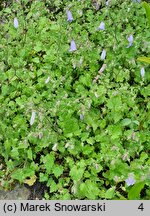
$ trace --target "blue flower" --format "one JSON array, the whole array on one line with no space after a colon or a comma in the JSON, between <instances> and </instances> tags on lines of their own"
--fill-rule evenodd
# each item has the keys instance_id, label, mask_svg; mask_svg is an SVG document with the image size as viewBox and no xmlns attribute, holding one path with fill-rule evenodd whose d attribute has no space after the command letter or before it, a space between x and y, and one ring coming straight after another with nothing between
<instances>
[{"instance_id":1,"label":"blue flower","mask_svg":"<svg viewBox=\"0 0 150 216\"><path fill-rule=\"evenodd\" d=\"M80 120L83 120L84 116L83 114L80 114Z\"/></svg>"},{"instance_id":2,"label":"blue flower","mask_svg":"<svg viewBox=\"0 0 150 216\"><path fill-rule=\"evenodd\" d=\"M69 52L72 52L77 50L75 41L73 40L72 39L70 47Z\"/></svg>"},{"instance_id":3,"label":"blue flower","mask_svg":"<svg viewBox=\"0 0 150 216\"><path fill-rule=\"evenodd\" d=\"M68 10L66 10L67 16L67 21L72 22L73 20L73 18L71 12Z\"/></svg>"},{"instance_id":4,"label":"blue flower","mask_svg":"<svg viewBox=\"0 0 150 216\"><path fill-rule=\"evenodd\" d=\"M18 20L15 16L14 21L14 27L17 28L18 28L19 25Z\"/></svg>"},{"instance_id":5,"label":"blue flower","mask_svg":"<svg viewBox=\"0 0 150 216\"><path fill-rule=\"evenodd\" d=\"M106 50L104 48L101 54L101 60L104 60L106 57Z\"/></svg>"},{"instance_id":6,"label":"blue flower","mask_svg":"<svg viewBox=\"0 0 150 216\"><path fill-rule=\"evenodd\" d=\"M127 36L127 39L129 43L127 47L128 48L132 46L133 42L133 36L131 34L128 38Z\"/></svg>"},{"instance_id":7,"label":"blue flower","mask_svg":"<svg viewBox=\"0 0 150 216\"><path fill-rule=\"evenodd\" d=\"M140 0L131 0L136 3L136 2L140 3L142 1Z\"/></svg>"},{"instance_id":8,"label":"blue flower","mask_svg":"<svg viewBox=\"0 0 150 216\"><path fill-rule=\"evenodd\" d=\"M105 30L105 23L103 22L101 22L98 28L98 30Z\"/></svg>"},{"instance_id":9,"label":"blue flower","mask_svg":"<svg viewBox=\"0 0 150 216\"><path fill-rule=\"evenodd\" d=\"M112 0L107 0L105 4L107 5L105 6L108 6L110 1Z\"/></svg>"},{"instance_id":10,"label":"blue flower","mask_svg":"<svg viewBox=\"0 0 150 216\"><path fill-rule=\"evenodd\" d=\"M145 74L145 70L143 66L140 71L141 77L144 78Z\"/></svg>"},{"instance_id":11,"label":"blue flower","mask_svg":"<svg viewBox=\"0 0 150 216\"><path fill-rule=\"evenodd\" d=\"M129 186L134 185L136 181L135 180L133 177L129 176L125 181L128 187Z\"/></svg>"}]
</instances>

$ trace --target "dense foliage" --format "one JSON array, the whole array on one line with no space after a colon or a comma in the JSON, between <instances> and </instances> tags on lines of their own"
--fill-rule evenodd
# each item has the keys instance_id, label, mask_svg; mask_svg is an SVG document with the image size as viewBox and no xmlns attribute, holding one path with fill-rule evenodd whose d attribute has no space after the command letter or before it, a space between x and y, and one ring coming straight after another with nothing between
<instances>
[{"instance_id":1,"label":"dense foliage","mask_svg":"<svg viewBox=\"0 0 150 216\"><path fill-rule=\"evenodd\" d=\"M45 199L150 199L150 72L150 66L136 61L139 56L147 56L150 51L150 36L144 8L139 2L127 0L96 1L86 0L63 1L59 0L51 1L40 1L18 0L3 8L0 13L2 18L1 23L0 68L0 188L8 189L12 188L16 181L30 185L37 181L45 183L49 189L45 195Z\"/></svg>"}]
</instances>

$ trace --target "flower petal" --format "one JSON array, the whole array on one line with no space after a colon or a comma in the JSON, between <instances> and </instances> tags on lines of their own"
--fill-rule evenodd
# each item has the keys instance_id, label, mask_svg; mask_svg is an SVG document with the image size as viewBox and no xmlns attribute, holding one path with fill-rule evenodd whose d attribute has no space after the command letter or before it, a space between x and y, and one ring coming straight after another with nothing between
<instances>
[{"instance_id":1,"label":"flower petal","mask_svg":"<svg viewBox=\"0 0 150 216\"><path fill-rule=\"evenodd\" d=\"M130 42L128 43L133 43L133 36L131 35L126 39Z\"/></svg>"},{"instance_id":2,"label":"flower petal","mask_svg":"<svg viewBox=\"0 0 150 216\"><path fill-rule=\"evenodd\" d=\"M105 30L105 23L103 22L101 22L98 28L100 30Z\"/></svg>"},{"instance_id":3,"label":"flower petal","mask_svg":"<svg viewBox=\"0 0 150 216\"><path fill-rule=\"evenodd\" d=\"M108 6L111 0L107 0L105 4L107 5L105 6Z\"/></svg>"},{"instance_id":4,"label":"flower petal","mask_svg":"<svg viewBox=\"0 0 150 216\"><path fill-rule=\"evenodd\" d=\"M106 50L104 48L101 54L101 60L104 60L106 57Z\"/></svg>"},{"instance_id":5,"label":"flower petal","mask_svg":"<svg viewBox=\"0 0 150 216\"><path fill-rule=\"evenodd\" d=\"M131 0L136 3L136 2L140 3L142 1L140 0Z\"/></svg>"},{"instance_id":6,"label":"flower petal","mask_svg":"<svg viewBox=\"0 0 150 216\"><path fill-rule=\"evenodd\" d=\"M70 46L69 52L72 52L77 50L75 41L73 40L72 39Z\"/></svg>"},{"instance_id":7,"label":"flower petal","mask_svg":"<svg viewBox=\"0 0 150 216\"><path fill-rule=\"evenodd\" d=\"M133 177L129 176L125 181L128 187L129 186L134 185L136 181L135 180Z\"/></svg>"},{"instance_id":8,"label":"flower petal","mask_svg":"<svg viewBox=\"0 0 150 216\"><path fill-rule=\"evenodd\" d=\"M132 46L133 42L133 36L131 35L130 34L128 38L127 36L127 39L129 43L127 47L128 48Z\"/></svg>"},{"instance_id":9,"label":"flower petal","mask_svg":"<svg viewBox=\"0 0 150 216\"><path fill-rule=\"evenodd\" d=\"M142 77L143 79L145 75L145 70L143 66L140 71L140 73Z\"/></svg>"},{"instance_id":10,"label":"flower petal","mask_svg":"<svg viewBox=\"0 0 150 216\"><path fill-rule=\"evenodd\" d=\"M30 121L30 125L34 125L33 124L35 120L36 112L34 111L32 111L32 113Z\"/></svg>"},{"instance_id":11,"label":"flower petal","mask_svg":"<svg viewBox=\"0 0 150 216\"><path fill-rule=\"evenodd\" d=\"M71 12L68 10L66 10L67 17L67 21L72 22L73 20L73 18Z\"/></svg>"},{"instance_id":12,"label":"flower petal","mask_svg":"<svg viewBox=\"0 0 150 216\"><path fill-rule=\"evenodd\" d=\"M80 120L83 120L84 116L83 114L80 114Z\"/></svg>"},{"instance_id":13,"label":"flower petal","mask_svg":"<svg viewBox=\"0 0 150 216\"><path fill-rule=\"evenodd\" d=\"M15 16L14 21L14 27L17 28L18 28L19 24L18 20Z\"/></svg>"}]
</instances>

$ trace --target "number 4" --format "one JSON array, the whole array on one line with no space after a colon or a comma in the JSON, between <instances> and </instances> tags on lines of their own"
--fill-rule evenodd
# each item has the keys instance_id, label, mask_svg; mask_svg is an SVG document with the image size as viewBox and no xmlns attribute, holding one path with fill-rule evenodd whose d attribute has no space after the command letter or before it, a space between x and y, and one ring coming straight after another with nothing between
<instances>
[{"instance_id":1,"label":"number 4","mask_svg":"<svg viewBox=\"0 0 150 216\"><path fill-rule=\"evenodd\" d=\"M143 203L141 203L138 208L139 210L143 211L144 210Z\"/></svg>"}]
</instances>

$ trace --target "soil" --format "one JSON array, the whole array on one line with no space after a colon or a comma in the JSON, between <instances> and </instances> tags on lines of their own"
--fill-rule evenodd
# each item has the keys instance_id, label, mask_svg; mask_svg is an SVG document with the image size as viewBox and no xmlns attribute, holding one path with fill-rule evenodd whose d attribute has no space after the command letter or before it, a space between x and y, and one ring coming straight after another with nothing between
<instances>
[{"instance_id":1,"label":"soil","mask_svg":"<svg viewBox=\"0 0 150 216\"><path fill-rule=\"evenodd\" d=\"M0 190L0 200L42 200L46 191L48 191L47 187L44 184L37 182L32 186L29 186L25 184L26 185L16 185L13 190L10 191Z\"/></svg>"}]
</instances>

